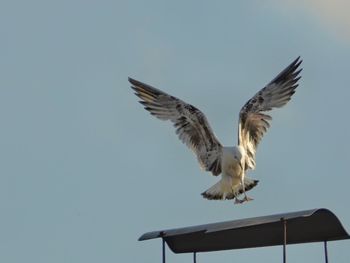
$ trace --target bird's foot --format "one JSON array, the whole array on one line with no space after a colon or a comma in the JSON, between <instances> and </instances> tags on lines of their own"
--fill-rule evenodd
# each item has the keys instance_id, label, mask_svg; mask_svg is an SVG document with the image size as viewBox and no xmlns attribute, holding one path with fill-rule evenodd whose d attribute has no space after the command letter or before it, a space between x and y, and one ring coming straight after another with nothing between
<instances>
[{"instance_id":1,"label":"bird's foot","mask_svg":"<svg viewBox=\"0 0 350 263\"><path fill-rule=\"evenodd\" d=\"M241 204L246 201L243 199L242 200L236 197L234 203L235 204Z\"/></svg>"},{"instance_id":2,"label":"bird's foot","mask_svg":"<svg viewBox=\"0 0 350 263\"><path fill-rule=\"evenodd\" d=\"M253 198L246 196L245 195L244 201L248 201L246 202L254 200Z\"/></svg>"},{"instance_id":3,"label":"bird's foot","mask_svg":"<svg viewBox=\"0 0 350 263\"><path fill-rule=\"evenodd\" d=\"M254 199L247 196L246 196L242 199L238 199L236 196L234 203L237 204L242 204L242 203L254 200Z\"/></svg>"}]
</instances>

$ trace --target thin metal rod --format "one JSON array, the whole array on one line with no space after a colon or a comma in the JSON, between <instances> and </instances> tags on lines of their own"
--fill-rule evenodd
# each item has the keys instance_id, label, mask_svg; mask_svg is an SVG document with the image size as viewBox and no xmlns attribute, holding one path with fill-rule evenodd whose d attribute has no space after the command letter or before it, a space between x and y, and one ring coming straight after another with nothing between
<instances>
[{"instance_id":1,"label":"thin metal rod","mask_svg":"<svg viewBox=\"0 0 350 263\"><path fill-rule=\"evenodd\" d=\"M165 241L163 237L162 240L162 262L165 263L166 263L165 248Z\"/></svg>"},{"instance_id":2,"label":"thin metal rod","mask_svg":"<svg viewBox=\"0 0 350 263\"><path fill-rule=\"evenodd\" d=\"M193 262L196 263L196 252L194 252L193 255Z\"/></svg>"},{"instance_id":3,"label":"thin metal rod","mask_svg":"<svg viewBox=\"0 0 350 263\"><path fill-rule=\"evenodd\" d=\"M287 236L287 221L283 218L281 218L281 219L283 223L283 263L286 263L286 252Z\"/></svg>"},{"instance_id":4,"label":"thin metal rod","mask_svg":"<svg viewBox=\"0 0 350 263\"><path fill-rule=\"evenodd\" d=\"M324 245L325 257L325 262L328 263L328 252L327 245L327 241L324 241Z\"/></svg>"}]
</instances>

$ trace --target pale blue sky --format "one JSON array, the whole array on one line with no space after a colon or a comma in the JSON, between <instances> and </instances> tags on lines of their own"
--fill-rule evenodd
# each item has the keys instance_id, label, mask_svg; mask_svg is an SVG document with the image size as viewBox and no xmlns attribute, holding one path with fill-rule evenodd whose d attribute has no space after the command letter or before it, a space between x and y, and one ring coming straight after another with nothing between
<instances>
[{"instance_id":1,"label":"pale blue sky","mask_svg":"<svg viewBox=\"0 0 350 263\"><path fill-rule=\"evenodd\" d=\"M160 262L160 240L139 243L136 238L148 231L322 207L329 208L339 216L346 229L350 231L350 214L348 192L350 182L348 167L350 161L348 136L350 132L348 103L349 99L350 23L342 10L349 10L349 4L338 0L328 7L325 1L308 0L301 4L290 1L200 1L35 1L1 1L0 6L0 122L0 207L1 211L0 244L0 261L9 263L26 262L44 263L79 262ZM200 196L201 192L216 182L217 178L201 171L193 155L176 137L170 124L157 120L144 111L129 87L128 76L144 81L193 104L204 112L220 141L225 145L235 144L239 108L256 92L299 55L304 59L302 79L293 100L284 108L273 112L272 126L260 145L257 155L257 169L248 175L261 181L250 194L256 200L240 207L229 201L207 201ZM281 262L281 249L276 247L202 254L198 255L198 262ZM287 251L291 262L319 262L323 261L322 244L292 245ZM329 243L329 256L334 261L346 263L350 255L349 241ZM169 252L169 262L191 262L191 255L175 255Z\"/></svg>"}]
</instances>

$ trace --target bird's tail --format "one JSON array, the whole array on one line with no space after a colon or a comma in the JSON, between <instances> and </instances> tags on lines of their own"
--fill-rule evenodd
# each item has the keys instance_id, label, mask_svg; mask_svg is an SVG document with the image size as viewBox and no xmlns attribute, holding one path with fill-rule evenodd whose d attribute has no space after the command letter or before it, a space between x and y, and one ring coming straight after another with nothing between
<instances>
[{"instance_id":1,"label":"bird's tail","mask_svg":"<svg viewBox=\"0 0 350 263\"><path fill-rule=\"evenodd\" d=\"M203 197L210 200L214 200L233 199L243 193L243 189L241 184L240 183L235 186L232 189L231 183L229 183L225 180L221 179L221 180L204 192L202 194ZM245 191L249 191L250 190L257 185L259 181L245 177L244 180L245 187Z\"/></svg>"}]
</instances>

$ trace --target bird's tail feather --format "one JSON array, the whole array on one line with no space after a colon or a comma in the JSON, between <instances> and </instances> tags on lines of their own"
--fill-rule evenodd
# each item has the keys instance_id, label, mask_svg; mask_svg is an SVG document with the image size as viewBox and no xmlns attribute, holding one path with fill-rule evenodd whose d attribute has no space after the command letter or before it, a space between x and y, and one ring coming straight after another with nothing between
<instances>
[{"instance_id":1,"label":"bird's tail feather","mask_svg":"<svg viewBox=\"0 0 350 263\"><path fill-rule=\"evenodd\" d=\"M210 200L214 200L233 199L243 193L243 189L241 185L242 184L239 184L232 189L231 186L227 185L227 183L221 179L221 180L204 192L202 194L203 197ZM250 190L257 185L259 181L245 177L244 180L245 187L245 191L249 191Z\"/></svg>"}]
</instances>

